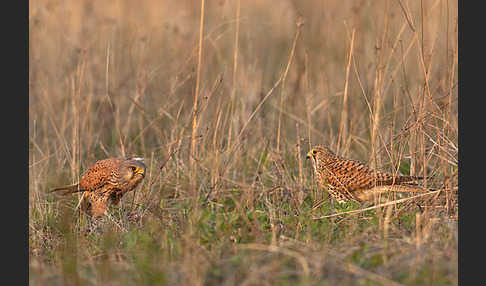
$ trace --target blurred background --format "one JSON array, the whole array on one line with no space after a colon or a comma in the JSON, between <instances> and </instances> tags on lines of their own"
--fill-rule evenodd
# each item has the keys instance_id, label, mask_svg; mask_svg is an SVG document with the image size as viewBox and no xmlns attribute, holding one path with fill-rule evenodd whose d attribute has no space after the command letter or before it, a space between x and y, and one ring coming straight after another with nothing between
<instances>
[{"instance_id":1,"label":"blurred background","mask_svg":"<svg viewBox=\"0 0 486 286\"><path fill-rule=\"evenodd\" d=\"M457 186L457 135L458 57L457 2L444 0L305 1L154 1L83 1L29 0L29 192L31 284L70 280L47 280L61 273L83 280L80 267L85 266L96 273L96 263L79 257L95 258L98 252L88 247L72 261L78 261L72 273L57 264L68 236L56 236L63 204L72 212L77 203L45 197L45 191L56 186L76 183L83 171L97 160L109 157L144 157L150 173L143 186L127 198L124 206L138 207L164 220L153 222L164 233L177 224L176 237L185 237L178 254L161 252L158 262L151 261L151 273L167 273L156 264L173 263L191 268L204 255L212 256L211 261L175 278L167 274L162 281L200 284L240 283L243 278L222 270L221 278L208 278L205 265L220 265L228 256L205 247L201 253L193 250L201 241L185 235L198 233L173 221L190 221L188 225L200 223L205 210L196 203L209 198L220 204L210 210L230 212L221 206L229 203L242 218L248 215L242 210L257 211L268 190L277 187L281 192L260 208L269 213L269 227L256 226L247 231L251 239L239 230L218 231L221 240L231 237L256 243L276 243L273 221L287 215L278 209L288 197L289 203L299 214L308 210L307 205L327 197L326 193L316 189L305 155L312 145L327 145L339 155L363 161L386 171L434 177L425 184L452 189ZM453 241L458 226L445 230L447 238L430 249L430 258L446 265L444 270L429 270L424 279L443 277L445 285L457 284L456 246ZM384 276L413 284L418 274L407 267L412 264L419 268L428 262L403 257L380 270ZM456 197L448 192L438 205L445 213L422 220L436 225L438 219L457 217ZM346 247L330 238L338 234L326 229L325 234L310 235L305 241L340 249ZM396 229L397 236L407 235L423 243L427 239L412 234L417 222L414 212L409 230ZM378 212L377 225L371 225L369 229L384 231L386 214ZM79 236L74 245L103 244ZM126 267L138 273L135 262L122 257ZM311 263L310 275L321 277L321 268ZM176 212L168 217L167 209L173 208L189 210L190 215ZM353 232L345 240L347 245L364 235ZM297 228L284 235L293 236L305 228L302 220ZM183 254L185 250L197 256L192 264ZM390 232L387 228L387 234L376 239L376 245L382 245ZM354 283L337 276L328 282ZM120 240L128 239L124 231L114 230ZM403 279L394 269L409 269ZM353 274L376 282L374 275ZM157 243L167 246L167 240L158 235ZM254 220L241 218L243 226ZM252 277L254 272L245 268L243 272ZM204 16L202 34L200 28L202 11ZM289 280L267 280L271 284ZM140 274L142 283L148 274Z\"/></svg>"}]
</instances>

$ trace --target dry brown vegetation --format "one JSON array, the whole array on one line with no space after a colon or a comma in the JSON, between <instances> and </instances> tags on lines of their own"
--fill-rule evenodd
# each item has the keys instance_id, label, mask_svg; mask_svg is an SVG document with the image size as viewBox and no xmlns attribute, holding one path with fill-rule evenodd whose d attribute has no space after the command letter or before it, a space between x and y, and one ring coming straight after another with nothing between
<instances>
[{"instance_id":1,"label":"dry brown vegetation","mask_svg":"<svg viewBox=\"0 0 486 286\"><path fill-rule=\"evenodd\" d=\"M457 2L444 0L307 1L79 1L30 0L29 16L29 275L31 285L435 285L457 285L457 144L458 140L457 105ZM317 189L305 153L315 144L328 145L340 155L359 160L386 171L431 176L424 184L444 190L438 194L362 211L358 204L333 205L323 190ZM53 187L77 182L84 169L99 159L118 156L145 157L149 172L142 186L126 197L100 231L86 234L86 220L73 212L80 197L59 198L45 193ZM126 215L135 210L141 215L140 221L129 221ZM342 211L356 211L346 215L331 215Z\"/></svg>"}]
</instances>

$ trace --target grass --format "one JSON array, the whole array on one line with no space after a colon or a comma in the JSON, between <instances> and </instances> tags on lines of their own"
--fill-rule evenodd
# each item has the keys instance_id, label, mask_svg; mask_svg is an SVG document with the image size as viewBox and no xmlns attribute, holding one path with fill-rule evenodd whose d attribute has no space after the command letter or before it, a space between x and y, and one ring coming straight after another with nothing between
<instances>
[{"instance_id":1,"label":"grass","mask_svg":"<svg viewBox=\"0 0 486 286\"><path fill-rule=\"evenodd\" d=\"M31 285L458 285L457 202L457 3L446 1L286 1L149 1L136 2L30 1L29 20L29 279ZM429 177L424 185L444 190L438 194L366 210L358 204L337 205L314 182L312 171L304 156L311 146L325 144L342 156L360 160L382 170ZM74 212L80 196L58 197L45 192L56 186L76 183L85 169L99 159L118 156L144 157L149 170L141 187L124 197L119 208L113 208L98 232L87 232L88 222ZM134 210L140 214L140 220L127 219Z\"/></svg>"}]
</instances>

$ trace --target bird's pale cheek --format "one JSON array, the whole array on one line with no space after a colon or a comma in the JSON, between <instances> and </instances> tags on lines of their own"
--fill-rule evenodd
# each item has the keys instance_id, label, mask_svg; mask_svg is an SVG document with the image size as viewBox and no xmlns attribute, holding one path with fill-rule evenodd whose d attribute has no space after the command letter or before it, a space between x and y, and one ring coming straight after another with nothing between
<instances>
[{"instance_id":1,"label":"bird's pale cheek","mask_svg":"<svg viewBox=\"0 0 486 286\"><path fill-rule=\"evenodd\" d=\"M317 171L316 162L314 158L313 157L311 161L314 172L317 174Z\"/></svg>"},{"instance_id":2,"label":"bird's pale cheek","mask_svg":"<svg viewBox=\"0 0 486 286\"><path fill-rule=\"evenodd\" d=\"M134 175L133 173L129 172L127 173L125 173L127 174L123 177L125 181L129 181L133 179Z\"/></svg>"}]
</instances>

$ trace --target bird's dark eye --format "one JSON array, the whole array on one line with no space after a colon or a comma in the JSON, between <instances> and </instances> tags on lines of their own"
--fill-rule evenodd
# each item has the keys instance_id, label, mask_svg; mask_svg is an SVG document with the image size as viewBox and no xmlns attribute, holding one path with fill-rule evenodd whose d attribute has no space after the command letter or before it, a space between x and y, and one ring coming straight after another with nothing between
<instances>
[{"instance_id":1,"label":"bird's dark eye","mask_svg":"<svg viewBox=\"0 0 486 286\"><path fill-rule=\"evenodd\" d=\"M317 151L316 150L312 150L312 154L315 155L317 154Z\"/></svg>"},{"instance_id":2,"label":"bird's dark eye","mask_svg":"<svg viewBox=\"0 0 486 286\"><path fill-rule=\"evenodd\" d=\"M132 167L129 168L134 172L135 172L137 168L132 166Z\"/></svg>"}]
</instances>

